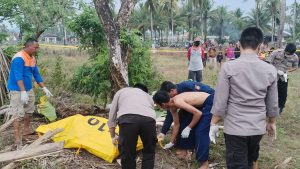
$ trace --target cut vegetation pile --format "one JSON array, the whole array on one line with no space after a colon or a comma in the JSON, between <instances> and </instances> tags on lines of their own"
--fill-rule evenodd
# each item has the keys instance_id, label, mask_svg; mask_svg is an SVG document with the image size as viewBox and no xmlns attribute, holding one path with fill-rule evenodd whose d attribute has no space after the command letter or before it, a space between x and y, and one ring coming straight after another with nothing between
<instances>
[{"instance_id":1,"label":"cut vegetation pile","mask_svg":"<svg viewBox=\"0 0 300 169\"><path fill-rule=\"evenodd\" d=\"M4 101L7 99L8 95L7 96L8 91L7 86L7 81L9 73L9 61L7 57L4 54L1 48L0 49L0 108L3 104L4 106Z\"/></svg>"}]
</instances>

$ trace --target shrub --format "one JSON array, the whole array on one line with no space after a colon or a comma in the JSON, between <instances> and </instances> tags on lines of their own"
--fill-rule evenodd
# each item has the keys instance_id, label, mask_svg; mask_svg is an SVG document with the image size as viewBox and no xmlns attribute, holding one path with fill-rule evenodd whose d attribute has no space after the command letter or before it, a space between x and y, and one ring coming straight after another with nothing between
<instances>
[{"instance_id":1,"label":"shrub","mask_svg":"<svg viewBox=\"0 0 300 169\"><path fill-rule=\"evenodd\" d=\"M61 56L57 56L55 61L55 65L54 69L51 74L51 79L49 83L50 83L50 85L54 87L54 86L59 87L63 85L66 77L67 76L63 73L62 68L63 58Z\"/></svg>"},{"instance_id":2,"label":"shrub","mask_svg":"<svg viewBox=\"0 0 300 169\"><path fill-rule=\"evenodd\" d=\"M110 74L109 69L108 52L106 51L99 55L95 58L91 59L89 63L85 64L78 69L71 80L71 88L75 90L76 90L76 92L87 94L93 97L95 102L97 98L101 98L104 102L104 106L106 105L108 97L107 97L110 90L110 86L109 75Z\"/></svg>"},{"instance_id":3,"label":"shrub","mask_svg":"<svg viewBox=\"0 0 300 169\"><path fill-rule=\"evenodd\" d=\"M96 58L92 58L89 63L84 65L78 69L71 81L71 87L78 92L90 95L94 97L94 100L99 98L103 100L106 106L111 87L110 78L108 49L100 54ZM122 45L127 45L129 50L128 69L129 80L130 86L138 82L146 84L150 89L158 88L162 80L161 75L154 71L152 64L152 60L150 56L149 49L149 45L142 42L140 38L135 31L131 32L121 31L121 41Z\"/></svg>"},{"instance_id":4,"label":"shrub","mask_svg":"<svg viewBox=\"0 0 300 169\"><path fill-rule=\"evenodd\" d=\"M14 55L21 50L21 47L19 46L10 46L6 47L3 51L4 55L8 58L9 58L10 61Z\"/></svg>"}]
</instances>

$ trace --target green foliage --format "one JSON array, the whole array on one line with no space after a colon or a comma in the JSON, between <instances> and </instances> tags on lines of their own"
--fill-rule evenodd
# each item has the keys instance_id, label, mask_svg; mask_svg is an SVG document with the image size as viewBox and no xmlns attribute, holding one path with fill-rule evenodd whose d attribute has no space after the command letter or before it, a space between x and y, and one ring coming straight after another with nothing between
<instances>
[{"instance_id":1,"label":"green foliage","mask_svg":"<svg viewBox=\"0 0 300 169\"><path fill-rule=\"evenodd\" d=\"M12 59L12 58L15 54L21 50L21 47L19 46L10 46L6 47L3 51L4 55L10 59Z\"/></svg>"},{"instance_id":2,"label":"green foliage","mask_svg":"<svg viewBox=\"0 0 300 169\"><path fill-rule=\"evenodd\" d=\"M71 81L71 87L78 92L86 94L93 96L95 100L99 98L106 104L111 89L109 65L108 54L108 50L105 50L95 58L92 58L89 63L84 65L78 69ZM122 30L120 35L120 39L121 43L129 49L129 60L128 67L129 81L130 85L140 82L146 84L151 89L157 88L161 81L161 76L156 72L154 70L152 66L152 62L149 51L149 45L143 43L140 36L138 36L139 32L137 31L133 31L129 32Z\"/></svg>"},{"instance_id":3,"label":"green foliage","mask_svg":"<svg viewBox=\"0 0 300 169\"><path fill-rule=\"evenodd\" d=\"M83 11L80 15L76 17L70 22L69 23L69 28L77 35L80 40L81 44L81 48L86 49L87 49L92 57L93 58L97 56L102 50L106 50L107 46L104 32L103 27L100 22L95 10L95 8L88 6L83 6Z\"/></svg>"},{"instance_id":4,"label":"green foliage","mask_svg":"<svg viewBox=\"0 0 300 169\"><path fill-rule=\"evenodd\" d=\"M149 44L144 43L139 35L139 31L135 30L129 32L124 30L122 30L120 36L120 40L123 46L124 45L128 45L130 50L129 57L128 71L129 79L129 83L130 85L134 85L136 83L143 83L152 89L157 88L162 78L153 68L152 63L152 61L149 50Z\"/></svg>"},{"instance_id":5,"label":"green foliage","mask_svg":"<svg viewBox=\"0 0 300 169\"><path fill-rule=\"evenodd\" d=\"M64 84L65 79L66 75L63 73L62 68L63 58L61 56L57 56L59 57L56 57L55 66L53 72L51 74L51 81L49 82L51 86L58 86L58 87Z\"/></svg>"},{"instance_id":6,"label":"green foliage","mask_svg":"<svg viewBox=\"0 0 300 169\"><path fill-rule=\"evenodd\" d=\"M41 1L31 0L0 0L1 8L0 9L0 13L4 18L9 20L17 24L23 33L28 34L32 37L38 38L46 29L52 26L59 21L67 19L67 17L74 15L74 9L73 5L75 0L45 0Z\"/></svg>"},{"instance_id":7,"label":"green foliage","mask_svg":"<svg viewBox=\"0 0 300 169\"><path fill-rule=\"evenodd\" d=\"M99 98L106 104L110 91L111 91L109 54L104 32L102 25L100 23L94 8L87 6L83 6L83 10L82 14L69 23L70 29L75 32L81 43L83 49L87 49L91 55L90 63L84 65L78 69L71 81L71 88L75 91L93 96L95 100ZM130 85L139 82L146 84L151 88L157 87L161 80L161 76L157 75L157 74L152 67L152 61L148 50L150 45L143 42L140 32L135 30L133 31L128 31L124 29L121 29L120 34L120 40L123 49L128 49L129 56L128 57L128 67L129 81Z\"/></svg>"},{"instance_id":8,"label":"green foliage","mask_svg":"<svg viewBox=\"0 0 300 169\"><path fill-rule=\"evenodd\" d=\"M99 98L99 97L103 100L105 105L107 102L108 94L110 90L110 84L109 77L110 73L109 68L108 53L107 49L106 51L104 51L96 57L92 59L91 59L89 63L84 65L78 69L74 76L71 80L71 85L72 89L76 90L76 92L87 94L95 98L93 99L95 100Z\"/></svg>"},{"instance_id":9,"label":"green foliage","mask_svg":"<svg viewBox=\"0 0 300 169\"><path fill-rule=\"evenodd\" d=\"M8 36L7 34L1 33L0 34L0 44L4 41L5 41Z\"/></svg>"}]
</instances>

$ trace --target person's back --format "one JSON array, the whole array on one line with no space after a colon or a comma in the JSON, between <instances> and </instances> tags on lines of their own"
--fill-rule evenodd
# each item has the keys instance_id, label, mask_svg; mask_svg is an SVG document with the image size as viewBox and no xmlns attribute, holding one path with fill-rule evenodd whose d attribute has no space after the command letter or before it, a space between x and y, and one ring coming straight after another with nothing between
<instances>
[{"instance_id":1,"label":"person's back","mask_svg":"<svg viewBox=\"0 0 300 169\"><path fill-rule=\"evenodd\" d=\"M210 136L211 141L215 143L215 138L220 126L216 126L222 117L224 117L224 134L226 149L226 161L228 169L245 168L258 168L259 146L261 140L264 134L268 131L268 135L276 139L276 116L278 116L278 108L277 77L277 73L274 67L259 59L257 54L259 50L259 46L263 41L263 33L259 28L253 27L249 27L242 32L240 40L241 48L241 54L239 59L227 62L223 65L219 74L216 89L213 108L211 112L213 116L211 121Z\"/></svg>"},{"instance_id":2,"label":"person's back","mask_svg":"<svg viewBox=\"0 0 300 169\"><path fill-rule=\"evenodd\" d=\"M241 54L240 58L223 64L222 69L226 72L226 76L230 79L229 84L230 88L228 102L228 108L225 120L225 131L230 134L248 135L259 132L259 133L264 134L266 129L262 126L266 126L266 106L265 99L267 94L268 88L276 80L277 76L275 68L267 63L260 60L256 54ZM234 123L237 119L239 123Z\"/></svg>"},{"instance_id":3,"label":"person's back","mask_svg":"<svg viewBox=\"0 0 300 169\"><path fill-rule=\"evenodd\" d=\"M181 101L183 101L190 105L194 106L195 107L201 107L205 101L206 99L210 94L203 92L184 92L186 93L182 93L175 96L174 99L175 105L178 101L179 105Z\"/></svg>"},{"instance_id":4,"label":"person's back","mask_svg":"<svg viewBox=\"0 0 300 169\"><path fill-rule=\"evenodd\" d=\"M151 117L155 120L155 113L153 109L154 102L153 101L150 95L140 89L136 88L124 88L119 91L118 108L117 118L125 114L134 114Z\"/></svg>"},{"instance_id":5,"label":"person's back","mask_svg":"<svg viewBox=\"0 0 300 169\"><path fill-rule=\"evenodd\" d=\"M122 168L125 169L132 168L136 168L136 148L138 137L139 135L143 143L143 150L142 167L140 168L147 169L154 169L155 149L155 142L154 142L156 135L155 118L154 103L151 97L148 93L148 88L144 85L139 83L135 85L134 84L134 88L128 87L122 89L117 92L114 97L112 103L109 113L109 119L107 123L108 125L113 144L118 144L118 148L120 153L121 159ZM118 123L119 129L119 136L116 135L115 130Z\"/></svg>"}]
</instances>

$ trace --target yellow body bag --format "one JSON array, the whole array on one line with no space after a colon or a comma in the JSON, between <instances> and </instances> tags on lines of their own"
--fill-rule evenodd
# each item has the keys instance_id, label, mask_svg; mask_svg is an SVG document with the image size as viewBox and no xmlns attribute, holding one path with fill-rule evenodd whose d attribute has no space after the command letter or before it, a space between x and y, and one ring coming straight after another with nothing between
<instances>
[{"instance_id":1,"label":"yellow body bag","mask_svg":"<svg viewBox=\"0 0 300 169\"><path fill-rule=\"evenodd\" d=\"M35 132L41 133L45 133L52 130L59 128L63 128L65 130L55 135L52 139L55 142L65 141L64 148L82 148L95 155L101 158L110 163L119 155L119 151L112 143L107 122L108 120L104 118L95 116L83 116L78 114L46 125L42 125L37 128ZM137 151L143 148L139 137L137 147ZM119 133L119 128L116 126L116 133Z\"/></svg>"}]
</instances>

